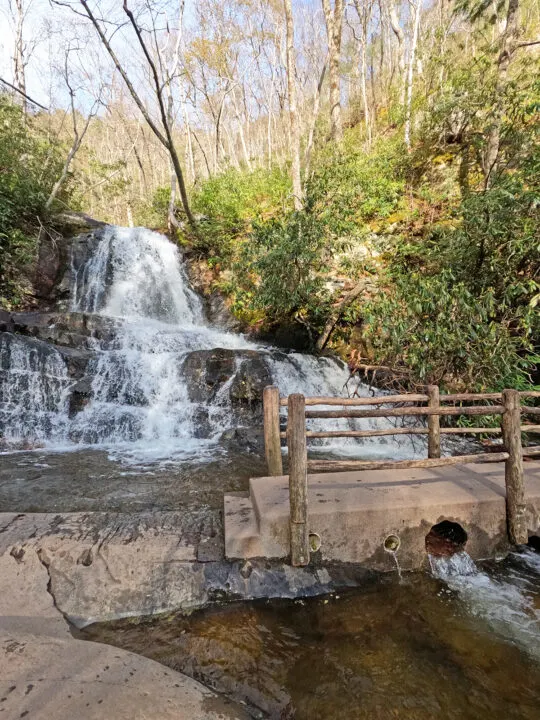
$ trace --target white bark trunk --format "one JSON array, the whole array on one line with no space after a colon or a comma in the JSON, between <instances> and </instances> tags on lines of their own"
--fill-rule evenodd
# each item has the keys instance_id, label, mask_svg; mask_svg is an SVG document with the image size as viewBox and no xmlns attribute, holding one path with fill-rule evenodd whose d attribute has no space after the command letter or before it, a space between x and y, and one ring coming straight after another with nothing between
<instances>
[{"instance_id":1,"label":"white bark trunk","mask_svg":"<svg viewBox=\"0 0 540 720\"><path fill-rule=\"evenodd\" d=\"M413 31L410 49L407 76L406 113L404 137L407 150L410 151L411 147L411 135L412 107L413 87L415 58L419 32L420 23L421 7L422 0L409 0L413 9Z\"/></svg>"},{"instance_id":2,"label":"white bark trunk","mask_svg":"<svg viewBox=\"0 0 540 720\"><path fill-rule=\"evenodd\" d=\"M294 27L292 11L292 4L291 0L284 0L284 5L286 24L286 42L288 94L292 166L292 177L294 201L294 206L295 210L300 210L303 205L303 195L301 179L300 162L300 133L296 103L296 65L294 43Z\"/></svg>"}]
</instances>

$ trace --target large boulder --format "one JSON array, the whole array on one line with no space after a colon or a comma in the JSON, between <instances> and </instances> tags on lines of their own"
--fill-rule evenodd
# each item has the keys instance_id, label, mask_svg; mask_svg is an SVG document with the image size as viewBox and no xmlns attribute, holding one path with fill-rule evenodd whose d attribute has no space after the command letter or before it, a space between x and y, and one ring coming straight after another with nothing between
<instances>
[{"instance_id":1,"label":"large boulder","mask_svg":"<svg viewBox=\"0 0 540 720\"><path fill-rule=\"evenodd\" d=\"M82 410L92 396L92 363L94 356L93 351L57 346L35 338L3 331L0 335L0 445L2 436L38 438L48 437L56 426L63 425L66 411L71 415Z\"/></svg>"},{"instance_id":2,"label":"large boulder","mask_svg":"<svg viewBox=\"0 0 540 720\"><path fill-rule=\"evenodd\" d=\"M252 407L261 405L264 387L272 384L272 379L270 371L264 359L264 355L257 352L251 352L242 358L230 388L230 397L233 404L246 404Z\"/></svg>"},{"instance_id":3,"label":"large boulder","mask_svg":"<svg viewBox=\"0 0 540 720\"><path fill-rule=\"evenodd\" d=\"M200 350L189 353L183 362L182 373L187 383L190 402L207 404L213 401L221 394L225 394L234 409L240 411L249 408L250 412L260 413L262 406L262 395L264 387L272 383L271 374L265 360L265 354L254 350L241 349L237 350L219 348L210 350Z\"/></svg>"},{"instance_id":4,"label":"large boulder","mask_svg":"<svg viewBox=\"0 0 540 720\"><path fill-rule=\"evenodd\" d=\"M118 321L96 315L76 312L33 312L17 313L0 310L0 332L10 332L35 338L55 345L81 349L92 349L96 344L109 343L114 340L116 330L118 326Z\"/></svg>"},{"instance_id":5,"label":"large boulder","mask_svg":"<svg viewBox=\"0 0 540 720\"><path fill-rule=\"evenodd\" d=\"M82 267L95 249L100 239L102 230L105 224L78 213L67 213L58 217L54 228L43 228L39 237L39 248L34 280L34 294L43 307L61 307L67 309L69 304L74 268Z\"/></svg>"},{"instance_id":6,"label":"large boulder","mask_svg":"<svg viewBox=\"0 0 540 720\"><path fill-rule=\"evenodd\" d=\"M227 382L232 378L236 371L236 357L238 351L220 348L209 350L201 350L190 352L183 361L182 373L187 383L189 401L196 403L210 403Z\"/></svg>"}]
</instances>

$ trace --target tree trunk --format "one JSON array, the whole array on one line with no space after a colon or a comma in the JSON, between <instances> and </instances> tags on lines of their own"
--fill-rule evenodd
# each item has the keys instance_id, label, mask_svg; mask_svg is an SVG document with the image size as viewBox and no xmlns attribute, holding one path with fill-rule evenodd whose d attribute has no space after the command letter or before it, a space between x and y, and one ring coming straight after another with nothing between
<instances>
[{"instance_id":1,"label":"tree trunk","mask_svg":"<svg viewBox=\"0 0 540 720\"><path fill-rule=\"evenodd\" d=\"M294 29L291 0L284 0L284 5L286 24L287 68L290 131L292 164L292 177L294 201L294 207L297 211L302 209L303 203L303 194L301 181L300 162L300 133L296 103L296 68L294 42Z\"/></svg>"},{"instance_id":2,"label":"tree trunk","mask_svg":"<svg viewBox=\"0 0 540 720\"><path fill-rule=\"evenodd\" d=\"M335 0L333 11L330 4L330 0L322 0L323 9L325 17L327 30L329 59L330 101L331 135L332 139L339 142L342 138L343 133L341 111L341 94L340 71L341 44L343 15L343 0Z\"/></svg>"},{"instance_id":3,"label":"tree trunk","mask_svg":"<svg viewBox=\"0 0 540 720\"><path fill-rule=\"evenodd\" d=\"M16 13L14 57L14 81L16 86L20 92L22 99L22 107L26 113L26 92L25 71L24 48L23 28L24 18L24 13L23 0L15 0L15 11Z\"/></svg>"},{"instance_id":4,"label":"tree trunk","mask_svg":"<svg viewBox=\"0 0 540 720\"><path fill-rule=\"evenodd\" d=\"M305 154L305 178L307 179L310 173L311 155L314 141L315 129L319 113L321 93L327 66L326 61L322 69L316 91L314 98L312 114L311 120L309 128L308 139Z\"/></svg>"},{"instance_id":5,"label":"tree trunk","mask_svg":"<svg viewBox=\"0 0 540 720\"><path fill-rule=\"evenodd\" d=\"M414 11L413 20L413 32L410 49L407 75L406 98L406 111L405 130L404 137L407 150L410 151L411 147L411 126L414 66L416 51L418 40L422 0L417 0L414 2L411 0L411 5Z\"/></svg>"},{"instance_id":6,"label":"tree trunk","mask_svg":"<svg viewBox=\"0 0 540 720\"><path fill-rule=\"evenodd\" d=\"M486 189L492 186L496 178L498 166L502 123L504 111L504 92L509 68L515 48L515 42L518 35L519 25L519 0L509 0L505 29L500 38L500 50L497 65L497 77L495 93L494 116L491 128L488 135L483 161L483 169Z\"/></svg>"},{"instance_id":7,"label":"tree trunk","mask_svg":"<svg viewBox=\"0 0 540 720\"><path fill-rule=\"evenodd\" d=\"M158 105L163 133L152 118L147 108L137 92L126 71L113 49L100 23L95 16L89 6L88 0L79 0L86 14L96 30L103 44L130 93L135 103L154 134L169 153L176 176L184 210L189 224L196 231L196 223L190 208L182 170L177 151L173 141L171 129L167 120L167 114L163 99L163 84L159 77L156 65L146 44L141 30L132 12L128 7L127 0L123 1L123 9L129 20L148 64L153 83L153 88ZM56 1L52 0L57 4L63 4Z\"/></svg>"}]
</instances>

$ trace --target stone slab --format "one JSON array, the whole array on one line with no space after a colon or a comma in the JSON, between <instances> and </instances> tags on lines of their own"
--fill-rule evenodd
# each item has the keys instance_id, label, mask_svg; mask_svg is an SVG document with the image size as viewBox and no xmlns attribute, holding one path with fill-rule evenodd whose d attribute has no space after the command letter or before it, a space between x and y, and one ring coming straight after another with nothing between
<instances>
[{"instance_id":1,"label":"stone slab","mask_svg":"<svg viewBox=\"0 0 540 720\"><path fill-rule=\"evenodd\" d=\"M62 538L62 532L54 533L50 517L15 515L11 518L0 517L0 535L5 543L0 556L0 717L9 720L28 717L37 720L74 720L100 720L107 718L118 720L244 720L248 717L242 708L232 704L190 678L153 661L113 647L74 639L51 591L51 576L41 556L40 536ZM97 591L95 607L99 607L100 595ZM71 527L80 522L80 518L74 518ZM12 545L5 544L6 538L16 542ZM66 528L70 526L68 518L63 518ZM61 524L56 517L56 529Z\"/></svg>"},{"instance_id":2,"label":"stone slab","mask_svg":"<svg viewBox=\"0 0 540 720\"><path fill-rule=\"evenodd\" d=\"M44 619L65 617L77 627L119 618L197 609L215 600L270 598L293 598L321 594L347 586L357 586L367 575L356 568L324 567L291 568L287 563L263 559L251 562L225 560L223 556L221 522L210 509L196 512L125 514L112 513L34 514L0 514L0 628L23 627L30 632L41 628ZM25 610L26 598L31 602ZM59 626L65 630L62 619Z\"/></svg>"},{"instance_id":3,"label":"stone slab","mask_svg":"<svg viewBox=\"0 0 540 720\"><path fill-rule=\"evenodd\" d=\"M397 557L403 569L418 569L425 561L425 536L433 525L445 519L457 522L465 528L469 537L467 549L474 559L490 557L506 549L504 464L490 465L472 464L428 469L384 470L310 475L308 479L308 500L309 530L321 536L321 556L323 560L357 563L366 568L385 571L395 569L395 559L382 548L389 534L397 534L402 542ZM225 497L225 540L227 557L253 557L255 553L270 557L286 557L289 552L289 497L287 476L251 479L249 503L230 497ZM526 462L525 466L528 522L531 534L537 533L540 526L540 462Z\"/></svg>"},{"instance_id":4,"label":"stone slab","mask_svg":"<svg viewBox=\"0 0 540 720\"><path fill-rule=\"evenodd\" d=\"M2 719L9 720L27 717L33 720L105 720L244 720L249 716L240 708L223 699L194 680L150 660L116 648L87 641L32 634L13 630L0 630L0 710Z\"/></svg>"}]
</instances>

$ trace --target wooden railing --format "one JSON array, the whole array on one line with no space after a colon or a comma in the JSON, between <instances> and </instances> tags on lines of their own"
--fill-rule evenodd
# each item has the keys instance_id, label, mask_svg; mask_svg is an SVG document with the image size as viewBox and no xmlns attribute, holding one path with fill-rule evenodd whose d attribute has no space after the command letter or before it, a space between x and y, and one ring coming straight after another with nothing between
<instances>
[{"instance_id":1,"label":"wooden railing","mask_svg":"<svg viewBox=\"0 0 540 720\"><path fill-rule=\"evenodd\" d=\"M468 463L505 462L507 524L509 541L514 545L527 542L523 472L523 457L540 455L540 446L522 448L522 432L540 432L540 425L522 424L522 415L533 416L540 415L540 407L522 406L521 399L527 397L540 397L540 392L520 392L511 388L499 393L477 393L440 394L438 386L428 386L426 393L350 398L322 397L305 397L299 393L280 398L277 386L267 386L263 392L265 450L269 476L283 476L281 440L286 438L288 449L291 546L291 561L293 565L306 565L309 561L309 534L307 504L307 472L328 472L384 469L425 468ZM391 435L428 435L428 459L391 461L335 460L308 460L307 440L313 438L351 437L363 438ZM343 430L314 431L306 429L306 419L367 418L378 418L427 417L427 427L402 427L366 430ZM503 443L500 452L482 452L465 455L441 457L441 434L502 434ZM440 427L441 416L501 416L501 427ZM287 407L287 431L282 433L280 426L280 407ZM494 401L494 405L476 405L458 406L447 403ZM306 410L306 406L340 407L332 410ZM380 405L402 407L371 407Z\"/></svg>"}]
</instances>

